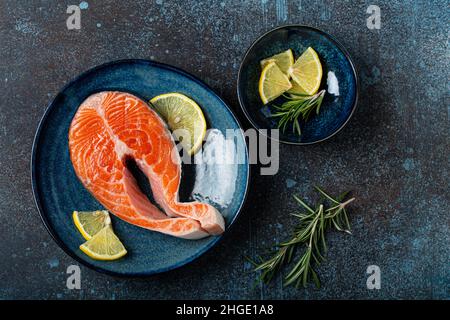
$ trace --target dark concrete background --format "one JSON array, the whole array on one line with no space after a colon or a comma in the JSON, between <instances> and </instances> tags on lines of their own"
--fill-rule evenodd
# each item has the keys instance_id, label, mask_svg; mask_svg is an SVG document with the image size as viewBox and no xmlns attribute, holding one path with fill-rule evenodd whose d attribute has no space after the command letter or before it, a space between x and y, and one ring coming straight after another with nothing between
<instances>
[{"instance_id":1,"label":"dark concrete background","mask_svg":"<svg viewBox=\"0 0 450 320\"><path fill-rule=\"evenodd\" d=\"M66 27L66 7L79 1L30 1L0 0L0 7L0 151L0 258L0 298L105 299L145 298L168 299L242 298L271 299L352 298L450 298L449 143L449 61L448 38L449 5L447 1L291 1L285 0L223 1L88 1L88 8L81 12L81 30L69 31ZM111 60L126 58L147 58L177 66L201 78L226 100L245 126L249 127L240 110L236 96L236 78L241 58L254 39L273 27L288 23L306 24L320 28L336 36L348 50L355 61L361 80L359 106L352 120L342 132L327 142L307 147L281 146L280 172L274 176L254 175L245 208L236 224L219 245L194 262L178 270L144 279L116 279L82 267L82 290L66 289L66 268L75 262L54 243L41 222L33 201L29 171L32 140L39 120L49 101L65 83L86 69ZM337 192L352 189L357 200L350 211L353 236L330 233L328 260L318 268L324 286L320 290L283 288L279 277L269 286L253 286L255 275L250 272L244 256L255 256L276 241L284 238L293 221L289 214L297 208L291 194L296 193L312 198L313 183ZM372 263L381 267L382 289L370 291L366 287L366 267ZM367 7L371 4L380 5L382 22L380 31L366 28Z\"/></svg>"}]
</instances>

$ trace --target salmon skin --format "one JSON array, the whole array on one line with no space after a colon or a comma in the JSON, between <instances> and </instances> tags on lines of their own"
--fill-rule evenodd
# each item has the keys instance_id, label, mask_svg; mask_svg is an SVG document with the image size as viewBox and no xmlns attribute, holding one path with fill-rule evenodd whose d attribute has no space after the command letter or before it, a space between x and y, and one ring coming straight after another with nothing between
<instances>
[{"instance_id":1,"label":"salmon skin","mask_svg":"<svg viewBox=\"0 0 450 320\"><path fill-rule=\"evenodd\" d=\"M130 223L147 229L182 238L195 239L221 234L224 230L224 220L221 214L211 205L199 202L180 203L178 197L181 175L181 161L173 139L164 121L142 100L128 93L106 91L91 95L81 104L72 121L69 131L69 147L71 160L76 173L82 183L101 204L116 216ZM149 201L139 188L135 179L125 164L129 159L133 159L149 180L154 199L165 212L165 214Z\"/></svg>"}]
</instances>

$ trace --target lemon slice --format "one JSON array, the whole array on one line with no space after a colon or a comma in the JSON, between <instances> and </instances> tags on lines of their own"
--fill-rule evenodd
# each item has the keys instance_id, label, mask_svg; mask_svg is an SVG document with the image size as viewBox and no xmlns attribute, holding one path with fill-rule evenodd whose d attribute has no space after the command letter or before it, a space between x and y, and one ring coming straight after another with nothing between
<instances>
[{"instance_id":1,"label":"lemon slice","mask_svg":"<svg viewBox=\"0 0 450 320\"><path fill-rule=\"evenodd\" d=\"M169 93L165 94L159 95L150 100L150 102L167 123L169 127L173 132L175 136L180 142L183 148L191 155L195 154L201 145L206 133L206 121L202 111L198 104L196 102L184 95L179 93Z\"/></svg>"},{"instance_id":2,"label":"lemon slice","mask_svg":"<svg viewBox=\"0 0 450 320\"><path fill-rule=\"evenodd\" d=\"M319 89L322 77L322 66L319 58L316 52L310 46L297 60L292 67L289 68L288 72L291 77L296 84L292 90L294 90L296 94L312 95L316 93Z\"/></svg>"},{"instance_id":3,"label":"lemon slice","mask_svg":"<svg viewBox=\"0 0 450 320\"><path fill-rule=\"evenodd\" d=\"M76 227L83 237L87 240L91 239L94 235L100 231L107 223L110 223L110 219L108 211L104 210L99 210L95 211L83 211L85 212L74 211L72 216Z\"/></svg>"},{"instance_id":4,"label":"lemon slice","mask_svg":"<svg viewBox=\"0 0 450 320\"><path fill-rule=\"evenodd\" d=\"M110 223L109 223L89 240L80 246L80 250L93 259L98 260L115 260L121 258L128 252L113 231Z\"/></svg>"},{"instance_id":5,"label":"lemon slice","mask_svg":"<svg viewBox=\"0 0 450 320\"><path fill-rule=\"evenodd\" d=\"M261 74L259 82L259 93L264 105L271 101L275 99L288 90L292 87L288 77L282 72L275 62L271 61L264 68Z\"/></svg>"},{"instance_id":6,"label":"lemon slice","mask_svg":"<svg viewBox=\"0 0 450 320\"><path fill-rule=\"evenodd\" d=\"M294 58L293 53L291 49L289 49L281 53L275 55L269 58L265 59L260 62L261 66L262 70L263 69L271 62L275 62L282 72L286 74L291 66L294 64Z\"/></svg>"}]
</instances>

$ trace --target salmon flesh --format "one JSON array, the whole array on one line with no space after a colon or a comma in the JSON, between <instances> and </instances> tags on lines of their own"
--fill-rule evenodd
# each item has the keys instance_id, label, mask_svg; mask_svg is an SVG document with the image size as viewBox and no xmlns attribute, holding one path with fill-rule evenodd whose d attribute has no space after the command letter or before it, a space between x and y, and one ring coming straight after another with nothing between
<instances>
[{"instance_id":1,"label":"salmon flesh","mask_svg":"<svg viewBox=\"0 0 450 320\"><path fill-rule=\"evenodd\" d=\"M224 230L224 220L221 214L211 205L197 201L185 203L180 202L178 197L181 175L181 161L173 139L164 121L143 101L130 93L106 91L91 95L81 104L72 121L69 131L69 146L71 160L76 173L81 182L100 203L112 213L123 220L137 226L182 238L195 239L221 234ZM142 193L126 164L129 159L133 159L141 171L147 176L155 200L164 212L150 202L146 195Z\"/></svg>"}]
</instances>

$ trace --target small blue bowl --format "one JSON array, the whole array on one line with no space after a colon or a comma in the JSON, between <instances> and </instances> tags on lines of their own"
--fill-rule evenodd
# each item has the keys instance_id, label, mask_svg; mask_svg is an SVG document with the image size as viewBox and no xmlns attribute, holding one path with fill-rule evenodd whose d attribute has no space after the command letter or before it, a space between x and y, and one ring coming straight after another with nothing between
<instances>
[{"instance_id":1,"label":"small blue bowl","mask_svg":"<svg viewBox=\"0 0 450 320\"><path fill-rule=\"evenodd\" d=\"M358 89L358 79L354 65L348 53L342 45L330 35L320 30L308 26L296 25L289 25L276 28L264 34L253 43L246 53L240 67L237 86L237 92L240 105L246 116L253 126L260 131L266 129L260 133L267 134L270 138L270 129L277 129L277 118L270 117L274 111L271 103L264 105L259 97L258 84L261 72L260 61L271 56L289 49L293 50L295 58L299 57L308 47L312 47L318 54L323 68L323 75L320 89L327 89L319 114L314 116L305 123L301 123L302 135L294 133L290 123L284 132L280 129L278 141L285 143L300 145L312 144L323 141L331 137L341 130L349 120L357 105ZM327 78L329 72L334 73L339 87L339 96L328 92ZM279 105L285 98L279 98L273 102Z\"/></svg>"}]
</instances>

